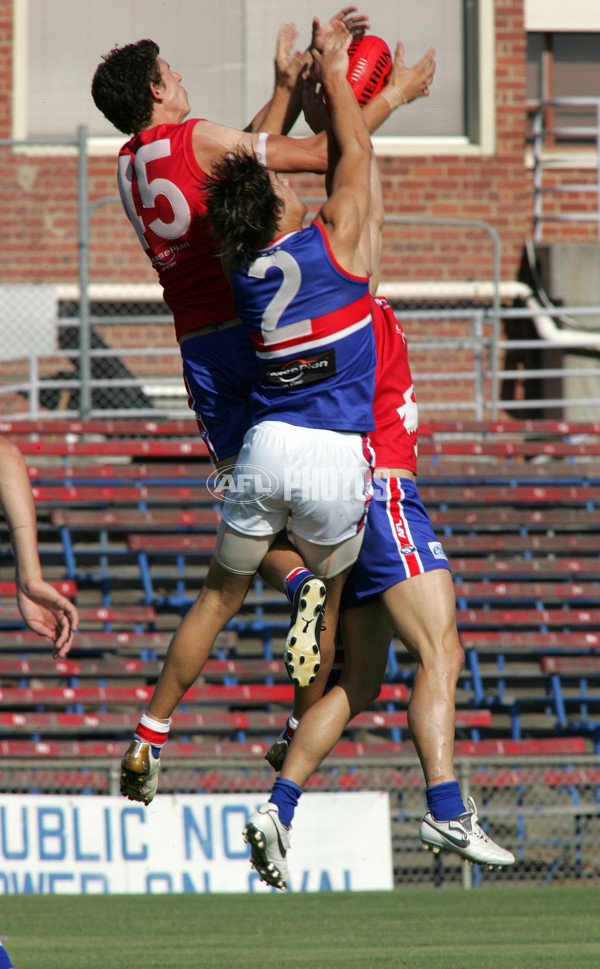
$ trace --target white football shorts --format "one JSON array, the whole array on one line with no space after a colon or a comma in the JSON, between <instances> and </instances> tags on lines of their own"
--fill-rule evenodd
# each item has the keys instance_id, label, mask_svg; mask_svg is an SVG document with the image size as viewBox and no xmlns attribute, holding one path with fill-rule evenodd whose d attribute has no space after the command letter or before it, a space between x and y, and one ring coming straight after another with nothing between
<instances>
[{"instance_id":1,"label":"white football shorts","mask_svg":"<svg viewBox=\"0 0 600 969\"><path fill-rule=\"evenodd\" d=\"M308 542L319 545L335 545L357 535L363 527L371 491L371 456L367 438L359 433L344 432L298 426L276 421L266 421L249 428L225 497L223 519L228 526L246 535L257 537L275 535L285 527L291 515L291 532Z\"/></svg>"}]
</instances>

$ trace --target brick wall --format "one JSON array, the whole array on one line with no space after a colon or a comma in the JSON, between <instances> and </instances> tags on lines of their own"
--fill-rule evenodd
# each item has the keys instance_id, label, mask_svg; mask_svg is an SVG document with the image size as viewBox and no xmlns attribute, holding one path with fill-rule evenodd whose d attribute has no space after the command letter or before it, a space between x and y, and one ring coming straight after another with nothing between
<instances>
[{"instance_id":1,"label":"brick wall","mask_svg":"<svg viewBox=\"0 0 600 969\"><path fill-rule=\"evenodd\" d=\"M522 0L496 0L496 149L493 156L472 158L459 155L380 158L387 212L416 217L474 219L489 223L500 235L502 246L502 275L505 280L515 278L524 240L532 235L532 178L525 164L525 39ZM16 281L47 280L77 280L76 179L76 158L16 155L4 146L0 150L0 178L5 226L12 242L3 256L3 276ZM416 225L387 230L383 262L384 279L450 279L489 278L491 273L491 248L486 237L468 230L429 228ZM96 209L91 226L91 274L94 281L149 282L156 278L118 204ZM116 194L114 158L91 157L89 168L90 201ZM12 62L12 0L0 0L0 70L4 76L3 92L10 91ZM590 226L577 225L549 227L549 238L585 239L590 237ZM10 97L5 93L0 98L0 137L11 137ZM322 179L299 175L294 182L300 191L313 195L321 193ZM559 211L564 199L557 195L550 204ZM581 198L581 206L590 205L590 195Z\"/></svg>"},{"instance_id":2,"label":"brick wall","mask_svg":"<svg viewBox=\"0 0 600 969\"><path fill-rule=\"evenodd\" d=\"M593 169L562 168L544 172L544 186L548 189L555 189L567 185L580 186L577 192L545 192L543 196L543 215L546 219L564 215L598 213L597 195L598 173ZM543 221L543 240L545 244L558 242L565 243L598 242L598 226L596 222L579 222L572 220L568 221ZM580 188L585 185L590 187L585 192Z\"/></svg>"}]
</instances>

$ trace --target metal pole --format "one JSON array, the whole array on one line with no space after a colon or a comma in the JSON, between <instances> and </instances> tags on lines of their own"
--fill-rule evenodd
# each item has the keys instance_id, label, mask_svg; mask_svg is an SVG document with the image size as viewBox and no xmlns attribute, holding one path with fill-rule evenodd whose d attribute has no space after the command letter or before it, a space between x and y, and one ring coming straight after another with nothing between
<instances>
[{"instance_id":1,"label":"metal pole","mask_svg":"<svg viewBox=\"0 0 600 969\"><path fill-rule=\"evenodd\" d=\"M462 761L459 765L459 781L462 796L465 802L470 793L469 776L469 766L466 761ZM473 878L472 867L468 862L464 862L461 867L461 879L463 889L472 889L473 885Z\"/></svg>"},{"instance_id":2,"label":"metal pole","mask_svg":"<svg viewBox=\"0 0 600 969\"><path fill-rule=\"evenodd\" d=\"M597 167L596 180L597 202L597 208L596 212L597 216L597 235L600 240L600 100L599 100L596 107L596 149Z\"/></svg>"},{"instance_id":3,"label":"metal pole","mask_svg":"<svg viewBox=\"0 0 600 969\"><path fill-rule=\"evenodd\" d=\"M78 127L78 222L79 244L79 317L80 321L79 334L79 360L81 387L80 392L80 417L84 419L89 416L91 405L89 379L90 381L90 344L88 287L89 279L89 233L88 188L87 128L84 124Z\"/></svg>"},{"instance_id":4,"label":"metal pole","mask_svg":"<svg viewBox=\"0 0 600 969\"><path fill-rule=\"evenodd\" d=\"M474 388L474 404L476 420L481 421L484 416L484 386L485 356L483 336L483 313L477 313L473 318L471 324L472 330L475 377Z\"/></svg>"},{"instance_id":5,"label":"metal pole","mask_svg":"<svg viewBox=\"0 0 600 969\"><path fill-rule=\"evenodd\" d=\"M500 311L501 307L500 298L501 250L501 241L498 232L490 226L489 231L494 244L494 281L493 304L493 326L491 356L491 419L496 420L498 416L500 363L499 358L500 350L499 346L500 340Z\"/></svg>"},{"instance_id":6,"label":"metal pole","mask_svg":"<svg viewBox=\"0 0 600 969\"><path fill-rule=\"evenodd\" d=\"M30 358L29 375L29 418L34 419L39 418L39 395L40 391L39 370L39 359L36 355Z\"/></svg>"},{"instance_id":7,"label":"metal pole","mask_svg":"<svg viewBox=\"0 0 600 969\"><path fill-rule=\"evenodd\" d=\"M534 191L533 208L533 234L534 242L541 242L543 227L542 216L543 197L542 192L542 164L544 107L540 105L536 110L533 118L532 129L533 171L533 187Z\"/></svg>"},{"instance_id":8,"label":"metal pole","mask_svg":"<svg viewBox=\"0 0 600 969\"><path fill-rule=\"evenodd\" d=\"M109 781L109 792L110 796L118 796L120 793L120 770L111 766L108 771Z\"/></svg>"}]
</instances>

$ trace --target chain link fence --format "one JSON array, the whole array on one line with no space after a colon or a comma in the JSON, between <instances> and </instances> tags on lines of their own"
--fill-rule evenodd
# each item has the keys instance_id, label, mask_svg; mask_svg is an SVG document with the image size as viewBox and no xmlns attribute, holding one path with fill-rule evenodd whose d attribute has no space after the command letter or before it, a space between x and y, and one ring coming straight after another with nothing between
<instances>
[{"instance_id":1,"label":"chain link fence","mask_svg":"<svg viewBox=\"0 0 600 969\"><path fill-rule=\"evenodd\" d=\"M424 886L482 887L499 884L545 885L549 884L600 883L600 757L576 756L567 761L548 757L529 757L514 765L507 758L493 757L475 765L471 759L457 758L456 767L463 795L474 797L482 826L499 843L513 852L517 860L513 868L489 870L484 866L465 864L456 856L447 853L435 854L423 851L418 832L425 809L423 777L416 759L365 758L350 766L331 755L307 786L310 791L389 790L395 886L401 888ZM5 760L0 760L1 789L7 793L74 794L118 794L119 761L96 760L82 768L81 762L43 760L43 765ZM224 793L249 792L266 797L272 786L273 772L259 763L235 758L178 761L164 754L159 791L163 793Z\"/></svg>"}]
</instances>

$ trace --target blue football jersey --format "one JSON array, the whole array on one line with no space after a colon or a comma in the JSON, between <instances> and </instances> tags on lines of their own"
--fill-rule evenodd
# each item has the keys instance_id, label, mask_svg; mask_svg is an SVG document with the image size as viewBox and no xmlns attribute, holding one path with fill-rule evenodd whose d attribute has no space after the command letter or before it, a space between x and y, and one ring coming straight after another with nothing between
<instances>
[{"instance_id":1,"label":"blue football jersey","mask_svg":"<svg viewBox=\"0 0 600 969\"><path fill-rule=\"evenodd\" d=\"M350 275L338 264L330 249L325 231L317 222L309 228L283 236L261 251L252 263L233 271L232 280L235 308L248 330L261 366L261 377L253 392L253 424L270 419L303 426L363 432L374 427L372 405L376 356L371 316L368 278Z\"/></svg>"}]
</instances>

